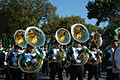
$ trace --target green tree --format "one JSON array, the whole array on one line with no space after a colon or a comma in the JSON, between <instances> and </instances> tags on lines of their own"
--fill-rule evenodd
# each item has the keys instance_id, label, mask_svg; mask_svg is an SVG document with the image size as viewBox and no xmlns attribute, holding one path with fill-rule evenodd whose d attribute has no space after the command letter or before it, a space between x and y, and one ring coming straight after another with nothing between
<instances>
[{"instance_id":1,"label":"green tree","mask_svg":"<svg viewBox=\"0 0 120 80\"><path fill-rule=\"evenodd\" d=\"M96 30L100 33L102 34L103 33L103 29L99 27L94 26L90 24L86 24L85 21L84 17L82 20L81 16L75 16L67 17L63 17L59 18L58 15L53 22L43 25L43 27L41 28L44 32L46 35L46 36L50 38L51 36L49 35L54 34L55 34L56 31L60 28L64 28L68 30L70 33L71 29L71 26L74 24L79 23L84 25L88 28L89 32L95 32Z\"/></svg>"},{"instance_id":2,"label":"green tree","mask_svg":"<svg viewBox=\"0 0 120 80\"><path fill-rule=\"evenodd\" d=\"M59 18L60 17L56 16L54 21L44 25L43 26L41 29L47 34L51 33L55 33L56 30L60 28L65 28L69 30L70 32L70 28L73 24L78 23L84 24L85 22L86 21L79 16L63 17Z\"/></svg>"},{"instance_id":3,"label":"green tree","mask_svg":"<svg viewBox=\"0 0 120 80\"><path fill-rule=\"evenodd\" d=\"M88 11L88 16L86 16L90 19L94 18L98 20L96 23L97 27L100 23L101 22L107 21L114 22L115 22L117 19L117 17L116 18L116 20L115 20L114 16L118 16L120 16L120 0L95 0L93 1L89 1L86 7Z\"/></svg>"},{"instance_id":4,"label":"green tree","mask_svg":"<svg viewBox=\"0 0 120 80\"><path fill-rule=\"evenodd\" d=\"M45 22L49 22L55 19L52 17L55 16L56 7L53 6L53 4L52 6L48 0L1 0L0 3L0 28L1 26L0 31L1 32L0 35L3 36L3 34L8 34L8 33L10 34L5 36L9 36L13 35L16 30L21 29L25 29L29 26L39 26L39 25L41 21L41 20ZM45 21L46 20L48 21Z\"/></svg>"}]
</instances>

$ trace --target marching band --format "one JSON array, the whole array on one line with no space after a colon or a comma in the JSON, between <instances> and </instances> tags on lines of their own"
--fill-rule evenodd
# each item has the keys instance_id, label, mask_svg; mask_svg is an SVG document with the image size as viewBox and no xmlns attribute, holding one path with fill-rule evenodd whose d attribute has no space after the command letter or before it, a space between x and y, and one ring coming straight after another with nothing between
<instances>
[{"instance_id":1,"label":"marching band","mask_svg":"<svg viewBox=\"0 0 120 80\"><path fill-rule=\"evenodd\" d=\"M36 27L32 26L33 27L29 27L25 30L17 30L14 35L15 43L15 45L10 47L9 46L5 48L1 45L3 44L2 40L0 40L0 58L1 62L0 63L2 69L3 67L3 70L7 70L5 74L6 74L6 80L22 80L24 75L24 80L39 80L39 72L42 71L44 75L45 74L50 77L50 80L55 80L56 75L58 72L58 76L59 80L64 80L62 73L65 68L66 72L66 75L70 74L70 79L68 80L76 80L78 77L78 80L84 80L85 69L83 69L87 67L88 71L88 79L86 80L92 80L93 76L95 77L95 80L99 80L99 71L98 67L101 62L102 62L103 52L107 53L106 54L104 58L105 63L107 67L106 66L107 72L107 76L106 80L120 80L120 52L119 35L116 36L116 38L112 40L110 45L103 51L99 50L102 45L103 41L101 35L97 31L90 34L88 30L84 25L80 24L73 24L71 28L71 35L70 33L67 29L63 28L58 29L54 35L53 34L49 43L46 39L44 32L40 29ZM120 29L116 29L115 31L117 35L118 33ZM91 39L90 35L91 36L93 37Z\"/></svg>"}]
</instances>

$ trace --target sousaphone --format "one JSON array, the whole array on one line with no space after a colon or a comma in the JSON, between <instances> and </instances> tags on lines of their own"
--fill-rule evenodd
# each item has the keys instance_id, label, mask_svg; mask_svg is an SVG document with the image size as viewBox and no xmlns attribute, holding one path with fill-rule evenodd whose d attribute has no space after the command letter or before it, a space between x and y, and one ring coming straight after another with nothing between
<instances>
[{"instance_id":1,"label":"sousaphone","mask_svg":"<svg viewBox=\"0 0 120 80\"><path fill-rule=\"evenodd\" d=\"M91 41L91 46L96 46L97 49L97 50L96 54L92 54L95 56L96 60L91 60L89 57L88 64L95 65L99 63L100 63L101 60L103 55L102 55L99 53L97 52L100 52L98 48L97 47L98 45L99 47L102 46L103 41L101 36L102 35L97 32L92 32L93 39Z\"/></svg>"},{"instance_id":2,"label":"sousaphone","mask_svg":"<svg viewBox=\"0 0 120 80\"><path fill-rule=\"evenodd\" d=\"M25 32L25 30L20 29L16 31L14 35L14 39L16 44L21 47L25 48L27 45L27 43L24 36ZM13 49L9 51L8 54L7 59L7 63L8 67L16 69L20 67L17 65L17 64L13 66L13 63L18 63L18 59L20 54L17 53L16 55L14 52L15 49Z\"/></svg>"},{"instance_id":3,"label":"sousaphone","mask_svg":"<svg viewBox=\"0 0 120 80\"><path fill-rule=\"evenodd\" d=\"M85 43L89 38L89 31L88 30L84 25L80 24L75 24L71 26L71 32L73 39L80 43ZM79 64L75 63L77 64L72 64L71 61L67 61L69 62L64 66L67 67L70 65L74 65L78 66L86 64L88 60L89 56L86 50L84 49L78 57L77 57L80 62ZM81 47L82 49L82 46Z\"/></svg>"},{"instance_id":4,"label":"sousaphone","mask_svg":"<svg viewBox=\"0 0 120 80\"><path fill-rule=\"evenodd\" d=\"M116 28L118 29L115 29L115 31L117 35L116 34L116 38L120 43L120 27Z\"/></svg>"},{"instance_id":5,"label":"sousaphone","mask_svg":"<svg viewBox=\"0 0 120 80\"><path fill-rule=\"evenodd\" d=\"M34 26L30 26L32 27L28 27L25 32L25 39L28 44L34 47L39 47L43 45L44 45L45 41L45 36L44 32L40 29ZM20 69L24 72L29 73L33 73L37 71L41 68L43 63L43 59L38 55L40 54L36 52L37 57L33 58L37 60L36 61L35 63L31 63L30 61L30 64L27 64L26 59L26 55L24 54L21 55L18 62Z\"/></svg>"},{"instance_id":6,"label":"sousaphone","mask_svg":"<svg viewBox=\"0 0 120 80\"><path fill-rule=\"evenodd\" d=\"M55 37L58 42L62 45L68 45L66 44L70 43L71 39L71 36L68 30L64 28L61 28L57 30L55 34ZM64 49L60 49L61 51L61 53L56 55L56 60L53 60L53 62L59 62L63 61L63 57L65 60L66 56L66 53Z\"/></svg>"},{"instance_id":7,"label":"sousaphone","mask_svg":"<svg viewBox=\"0 0 120 80\"><path fill-rule=\"evenodd\" d=\"M17 45L24 48L27 46L27 43L24 36L25 32L25 30L19 29L21 30L17 30L14 35L14 39Z\"/></svg>"}]
</instances>

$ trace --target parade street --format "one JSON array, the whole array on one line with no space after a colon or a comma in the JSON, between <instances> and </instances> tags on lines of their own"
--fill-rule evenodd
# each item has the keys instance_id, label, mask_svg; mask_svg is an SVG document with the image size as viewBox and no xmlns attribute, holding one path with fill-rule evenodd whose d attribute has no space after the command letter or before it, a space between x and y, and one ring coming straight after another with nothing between
<instances>
[{"instance_id":1,"label":"parade street","mask_svg":"<svg viewBox=\"0 0 120 80\"><path fill-rule=\"evenodd\" d=\"M50 76L43 75L40 71L40 77L41 75L40 80L50 80L49 77ZM100 79L98 80L107 80L105 79L106 77L106 72L102 72L101 75ZM63 80L69 80L69 77L66 77L66 74L64 70L63 73ZM87 80L87 73L84 79L85 80ZM57 77L57 75L55 79L58 80L59 80ZM96 80L94 78L91 80Z\"/></svg>"},{"instance_id":2,"label":"parade street","mask_svg":"<svg viewBox=\"0 0 120 80\"><path fill-rule=\"evenodd\" d=\"M47 76L43 74L42 73L41 71L40 74L40 79L38 80L50 80L49 76ZM106 72L102 72L101 75L100 79L98 80L107 80L105 79L106 77ZM63 72L63 79L65 80L69 80L69 77L66 77L66 74L64 70ZM5 75L1 76L3 75L0 75L0 80L6 80L5 77ZM87 73L84 79L85 80L87 80ZM57 75L55 79L55 80L59 80L57 77ZM94 78L91 80L96 80ZM23 78L24 78L24 77L23 76Z\"/></svg>"}]
</instances>

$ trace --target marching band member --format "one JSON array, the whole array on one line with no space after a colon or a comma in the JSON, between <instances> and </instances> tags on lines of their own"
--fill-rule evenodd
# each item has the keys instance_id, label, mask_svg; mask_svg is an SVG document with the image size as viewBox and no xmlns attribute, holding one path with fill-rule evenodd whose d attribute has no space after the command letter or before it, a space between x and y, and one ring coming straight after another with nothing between
<instances>
[{"instance_id":1,"label":"marching band member","mask_svg":"<svg viewBox=\"0 0 120 80\"><path fill-rule=\"evenodd\" d=\"M74 45L69 47L66 53L67 55L68 65L66 64L67 67L70 67L70 80L76 80L78 77L78 80L83 80L84 78L84 66L82 65L86 64L89 56L86 51L86 47L83 47L82 44L84 44L89 38L89 32L87 28L83 25L78 23L79 24L75 24L71 26L71 31L72 37L75 41L74 40Z\"/></svg>"},{"instance_id":2,"label":"marching band member","mask_svg":"<svg viewBox=\"0 0 120 80\"><path fill-rule=\"evenodd\" d=\"M9 67L10 75L9 73L10 77L11 75L10 80L21 80L22 78L22 72L18 67L18 59L21 54L19 51L20 48L17 44L13 49L8 52L7 57L7 66Z\"/></svg>"},{"instance_id":3,"label":"marching band member","mask_svg":"<svg viewBox=\"0 0 120 80\"><path fill-rule=\"evenodd\" d=\"M24 63L26 66L26 68L29 64L33 64L37 62L37 59L35 57L39 56L43 59L45 59L45 55L44 57L37 49L34 49L34 47L28 44L25 52L23 53L26 58L25 63ZM24 80L39 80L39 74L40 68L37 72L31 73L25 73L27 72L23 73L26 74L24 76Z\"/></svg>"},{"instance_id":4,"label":"marching band member","mask_svg":"<svg viewBox=\"0 0 120 80\"><path fill-rule=\"evenodd\" d=\"M61 50L65 51L65 54L62 60L62 66L63 70L67 70L66 69L64 65L66 64L66 47L65 49L63 45L60 45L60 50L63 51ZM68 73L66 71L66 75L68 78Z\"/></svg>"},{"instance_id":5,"label":"marching band member","mask_svg":"<svg viewBox=\"0 0 120 80\"><path fill-rule=\"evenodd\" d=\"M5 63L4 61L5 68L6 72L5 70L6 74L6 80L11 80L11 76L10 69L7 65L7 59L9 50L10 52L9 47L7 47L5 53Z\"/></svg>"},{"instance_id":6,"label":"marching band member","mask_svg":"<svg viewBox=\"0 0 120 80\"><path fill-rule=\"evenodd\" d=\"M47 76L48 74L48 70L49 72L48 65L48 59L44 60L43 63L42 69L43 75L45 72ZM44 56L46 56L47 59L48 57L47 58L48 54L48 45L44 45L44 49L42 49L42 52Z\"/></svg>"},{"instance_id":7,"label":"marching band member","mask_svg":"<svg viewBox=\"0 0 120 80\"><path fill-rule=\"evenodd\" d=\"M86 71L88 71L88 65L90 64L86 63L84 66L84 78L86 77L85 74L86 76ZM86 49L87 47L89 51L89 49L91 44L91 40L88 40L86 43ZM91 57L92 57L92 56L91 55Z\"/></svg>"},{"instance_id":8,"label":"marching band member","mask_svg":"<svg viewBox=\"0 0 120 80\"><path fill-rule=\"evenodd\" d=\"M19 67L24 73L24 80L39 80L39 72L42 66L43 62L43 61L45 58L45 56L36 48L42 46L44 44L45 40L45 35L43 31L37 27L33 26L28 27L26 30L17 30L14 35L14 38L17 44L23 48L25 48L25 49L24 53L20 54L22 55L20 56L18 61Z\"/></svg>"},{"instance_id":9,"label":"marching band member","mask_svg":"<svg viewBox=\"0 0 120 80\"><path fill-rule=\"evenodd\" d=\"M89 50L87 50L89 54L88 65L89 66L88 71L88 80L91 80L94 74L96 80L99 80L99 75L100 77L99 70L99 66L101 65L99 65L101 61L102 55L103 55L101 50L99 49L101 45L102 46L103 41L101 35L102 34L100 34L96 31L97 32L92 32L91 35L91 39L89 40L90 42Z\"/></svg>"},{"instance_id":10,"label":"marching band member","mask_svg":"<svg viewBox=\"0 0 120 80\"><path fill-rule=\"evenodd\" d=\"M58 76L59 80L63 80L62 72L63 70L62 65L62 61L58 62L60 61L56 62L58 61L54 62L55 59L56 61L56 55L58 55L58 57L61 52L58 46L61 45L55 40L52 42L54 43L54 47L51 48L48 53L49 59L51 60L50 67L50 80L55 80L56 73L58 73Z\"/></svg>"},{"instance_id":11,"label":"marching band member","mask_svg":"<svg viewBox=\"0 0 120 80\"><path fill-rule=\"evenodd\" d=\"M74 65L71 65L73 64L77 64L75 63L79 64L80 62L81 61L76 58L82 53L80 52L84 49L80 48L81 44L79 42L75 41L73 46L69 47L67 53L68 51L67 55L67 59L72 62L70 62L72 64L69 66L70 68L70 80L76 80L77 76L78 78L78 80L83 80L84 76L84 69L83 65L80 66L76 65L78 66Z\"/></svg>"},{"instance_id":12,"label":"marching band member","mask_svg":"<svg viewBox=\"0 0 120 80\"><path fill-rule=\"evenodd\" d=\"M120 80L120 43L119 45L118 40L114 40L114 48L115 50L114 51L112 60L113 68L112 70L114 74L114 76L113 80Z\"/></svg>"},{"instance_id":13,"label":"marching band member","mask_svg":"<svg viewBox=\"0 0 120 80\"><path fill-rule=\"evenodd\" d=\"M88 80L91 80L94 74L95 79L98 80L99 80L99 73L98 64L100 63L97 62L96 64L97 59L98 60L97 57L102 56L102 51L98 48L100 47L98 43L97 45L94 41L95 40L91 40L91 42L89 39L90 43L89 41L90 46L89 44L89 50L87 47L86 49L89 55L89 57L87 65L88 69L87 67L88 71ZM100 60L101 60L101 59L100 58Z\"/></svg>"},{"instance_id":14,"label":"marching band member","mask_svg":"<svg viewBox=\"0 0 120 80\"><path fill-rule=\"evenodd\" d=\"M99 64L94 65L90 64L88 64L89 68L88 69L88 80L91 80L94 74L96 80L99 80L98 65ZM90 52L88 49L88 53L93 55L90 56L91 63L92 62L97 60L97 58L95 56L95 55L100 54L102 54L102 52L97 50L97 48L93 46L90 47Z\"/></svg>"},{"instance_id":15,"label":"marching band member","mask_svg":"<svg viewBox=\"0 0 120 80\"><path fill-rule=\"evenodd\" d=\"M0 66L1 70L0 71L2 75L5 73L5 69L4 69L6 64L5 57L6 53L5 49L2 44L2 40L0 40L0 58L1 62L0 60Z\"/></svg>"},{"instance_id":16,"label":"marching band member","mask_svg":"<svg viewBox=\"0 0 120 80\"><path fill-rule=\"evenodd\" d=\"M4 61L5 59L5 48L3 48L2 44L2 40L0 40L0 57L1 63L0 61L0 66L2 66L6 63Z\"/></svg>"},{"instance_id":17,"label":"marching band member","mask_svg":"<svg viewBox=\"0 0 120 80\"><path fill-rule=\"evenodd\" d=\"M116 40L112 40L110 44L110 45L109 49L105 50L106 54L104 60L104 62L106 66L107 71L107 75L106 80L113 80L114 75L112 71L113 66L112 61L114 51L116 46L116 42L119 42Z\"/></svg>"},{"instance_id":18,"label":"marching band member","mask_svg":"<svg viewBox=\"0 0 120 80\"><path fill-rule=\"evenodd\" d=\"M113 57L112 57L112 64L113 64L113 68L112 71L114 73L114 79L113 80L120 80L120 54L119 54L120 53L120 44L119 44L120 41L119 40L120 40L120 27L116 28L116 29L111 30L112 31L111 34L113 34L112 37L113 37L113 42L114 42L114 45L113 46L114 46L114 53L113 53ZM110 28L113 28L113 27L110 27ZM114 33L114 34L113 34Z\"/></svg>"}]
</instances>

